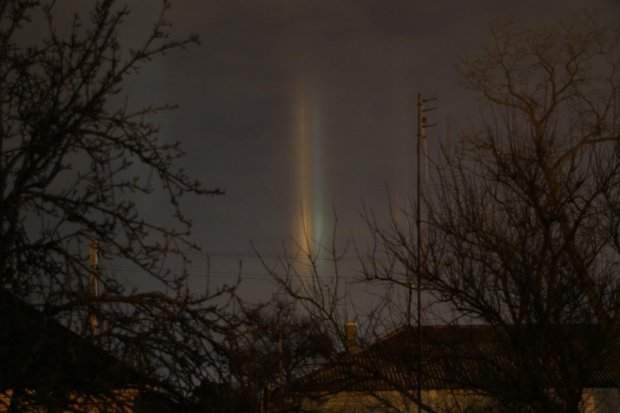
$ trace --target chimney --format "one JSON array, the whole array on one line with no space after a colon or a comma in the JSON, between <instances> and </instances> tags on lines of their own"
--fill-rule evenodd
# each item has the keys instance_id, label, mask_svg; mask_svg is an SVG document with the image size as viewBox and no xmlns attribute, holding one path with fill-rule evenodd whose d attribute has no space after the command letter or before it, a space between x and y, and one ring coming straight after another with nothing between
<instances>
[{"instance_id":1,"label":"chimney","mask_svg":"<svg viewBox=\"0 0 620 413\"><path fill-rule=\"evenodd\" d=\"M347 321L344 328L345 332L345 344L347 352L351 353L355 353L359 351L358 334L358 327L356 321Z\"/></svg>"}]
</instances>

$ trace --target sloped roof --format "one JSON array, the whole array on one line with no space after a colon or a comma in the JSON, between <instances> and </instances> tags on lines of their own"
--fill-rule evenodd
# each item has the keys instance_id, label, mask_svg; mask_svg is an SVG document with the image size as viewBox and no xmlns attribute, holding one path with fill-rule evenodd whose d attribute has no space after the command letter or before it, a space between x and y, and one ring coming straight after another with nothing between
<instances>
[{"instance_id":1,"label":"sloped roof","mask_svg":"<svg viewBox=\"0 0 620 413\"><path fill-rule=\"evenodd\" d=\"M405 327L377 341L367 348L356 353L343 353L327 366L304 377L297 383L296 390L303 392L372 391L417 388L419 378L424 389L487 389L495 384L505 386L519 379L519 371L524 368L517 363L531 363L532 368L545 369L540 376L549 383L553 383L553 375L558 373L554 358L556 351L547 351L548 359L538 360L528 355L528 350L539 345L535 341L542 330L531 328L518 334L529 340L522 349L512 341L509 346L499 329L484 325L452 325L448 326L423 326L421 330L421 353L419 349L417 328ZM568 356L577 367L582 366L584 387L616 387L617 375L613 366L618 366L618 353L591 358L589 351L600 355L606 352L590 347L601 341L601 331L595 326L580 325L544 330L547 335L556 334L562 347L557 349L558 360L564 359L559 355ZM419 355L422 353L421 374L417 374Z\"/></svg>"},{"instance_id":2,"label":"sloped roof","mask_svg":"<svg viewBox=\"0 0 620 413\"><path fill-rule=\"evenodd\" d=\"M0 389L28 388L33 389L56 385L62 388L85 392L134 387L145 384L146 379L127 365L121 362L92 343L63 326L55 320L46 316L8 291L0 288Z\"/></svg>"},{"instance_id":3,"label":"sloped roof","mask_svg":"<svg viewBox=\"0 0 620 413\"><path fill-rule=\"evenodd\" d=\"M96 400L102 396L108 397L107 402L128 403L115 392L129 389L138 391L130 401L134 412L158 412L185 411L182 401L175 401L162 391L161 383L147 377L97 346L86 338L80 336L4 289L0 288L0 391L19 389L41 390L42 396L34 395L34 403L55 403L72 394L91 395Z\"/></svg>"}]
</instances>

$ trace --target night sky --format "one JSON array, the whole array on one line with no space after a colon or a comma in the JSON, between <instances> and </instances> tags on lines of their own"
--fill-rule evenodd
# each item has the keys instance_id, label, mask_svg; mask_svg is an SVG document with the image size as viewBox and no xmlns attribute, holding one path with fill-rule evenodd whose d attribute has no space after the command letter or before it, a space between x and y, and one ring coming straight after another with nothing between
<instances>
[{"instance_id":1,"label":"night sky","mask_svg":"<svg viewBox=\"0 0 620 413\"><path fill-rule=\"evenodd\" d=\"M364 232L360 214L364 202L380 216L386 212L388 190L398 203L412 196L415 165L415 95L419 92L439 99L432 117L439 125L429 133L432 153L440 140L445 143L476 116L476 101L459 87L455 66L459 59L484 46L492 20L510 15L523 24L542 24L581 7L592 7L603 15L620 16L618 0L531 0L511 1L485 0L389 0L182 0L174 2L169 18L176 34L198 33L202 45L170 54L152 63L127 88L130 103L177 103L181 108L161 119L163 140L181 140L188 155L184 167L208 186L225 188L227 196L186 200L186 207L194 221L195 240L211 254L212 284L231 280L237 270L237 262L243 258L249 294L273 288L253 257L250 241L267 257L275 257L284 245L291 246L298 237L302 214L313 235L326 241L336 213L339 218L339 230L343 237L360 238ZM127 3L135 11L124 34L129 45L148 24L158 3L133 0ZM205 274L205 259L197 255L189 271L195 275Z\"/></svg>"}]
</instances>

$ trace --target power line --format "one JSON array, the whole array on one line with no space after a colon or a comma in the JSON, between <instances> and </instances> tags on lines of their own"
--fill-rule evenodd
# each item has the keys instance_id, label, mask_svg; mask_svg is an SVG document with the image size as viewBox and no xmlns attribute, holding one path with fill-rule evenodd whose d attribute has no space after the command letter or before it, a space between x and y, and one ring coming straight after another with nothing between
<instances>
[{"instance_id":1,"label":"power line","mask_svg":"<svg viewBox=\"0 0 620 413\"><path fill-rule=\"evenodd\" d=\"M185 271L185 274L194 277L204 277L208 275L219 277L231 277L229 278L239 277L243 279L248 278L253 278L272 279L275 277L268 273L244 272L238 272L230 270L213 270L206 274L204 272L192 271ZM364 278L359 275L351 275L330 273L312 274L301 274L296 272L288 274L292 277L298 277L308 279L336 279L363 280ZM136 271L127 267L107 266L106 267L108 273L112 272L118 275L135 275L147 275L147 273L142 273L140 274Z\"/></svg>"},{"instance_id":2,"label":"power line","mask_svg":"<svg viewBox=\"0 0 620 413\"><path fill-rule=\"evenodd\" d=\"M291 255L286 255L274 253L266 254L252 254L235 251L218 251L214 252L204 251L200 253L188 254L190 256L200 256L203 260L205 254L214 258L224 258L247 259L261 260L265 259L276 260L285 260L290 261L303 259L308 261L307 254ZM311 255L313 261L327 261L331 262L338 261L348 261L359 260L360 256L346 255L335 257L321 257L319 253L318 255Z\"/></svg>"}]
</instances>

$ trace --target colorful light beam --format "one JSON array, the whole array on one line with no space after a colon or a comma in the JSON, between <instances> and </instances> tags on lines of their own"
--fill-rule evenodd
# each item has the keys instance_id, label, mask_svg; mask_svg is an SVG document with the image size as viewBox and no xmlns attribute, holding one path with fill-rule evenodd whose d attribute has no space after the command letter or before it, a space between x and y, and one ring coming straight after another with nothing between
<instances>
[{"instance_id":1,"label":"colorful light beam","mask_svg":"<svg viewBox=\"0 0 620 413\"><path fill-rule=\"evenodd\" d=\"M308 75L301 75L296 82L294 90L294 131L296 152L295 163L297 193L296 197L298 212L295 216L293 224L296 242L305 255L309 252L318 253L323 231L324 203L324 183L322 159L322 133L317 84Z\"/></svg>"}]
</instances>

